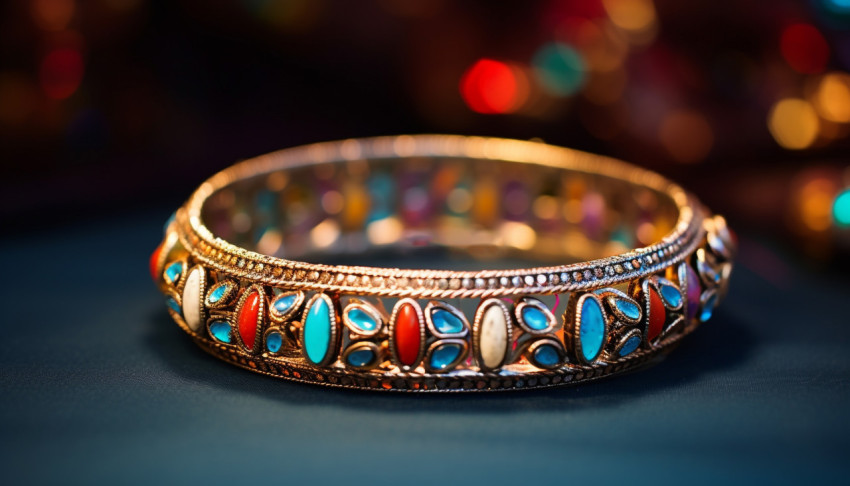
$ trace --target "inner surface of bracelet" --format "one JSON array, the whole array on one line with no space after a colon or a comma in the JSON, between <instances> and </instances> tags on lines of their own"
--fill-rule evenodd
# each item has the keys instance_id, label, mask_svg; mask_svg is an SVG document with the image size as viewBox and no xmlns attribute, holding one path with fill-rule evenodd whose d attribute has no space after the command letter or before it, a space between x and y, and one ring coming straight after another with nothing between
<instances>
[{"instance_id":1,"label":"inner surface of bracelet","mask_svg":"<svg viewBox=\"0 0 850 486\"><path fill-rule=\"evenodd\" d=\"M360 160L310 165L259 175L232 183L211 195L202 207L202 221L214 235L238 246L266 255L312 263L404 267L415 261L417 268L521 268L530 262L566 264L611 256L658 242L675 224L679 213L669 195L608 176L525 163L503 161L436 157L418 157L405 159Z\"/></svg>"}]
</instances>

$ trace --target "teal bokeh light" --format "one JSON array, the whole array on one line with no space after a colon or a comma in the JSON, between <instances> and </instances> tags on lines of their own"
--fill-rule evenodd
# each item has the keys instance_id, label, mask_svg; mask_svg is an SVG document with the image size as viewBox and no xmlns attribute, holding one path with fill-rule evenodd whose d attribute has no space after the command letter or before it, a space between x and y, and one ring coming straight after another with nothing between
<instances>
[{"instance_id":1,"label":"teal bokeh light","mask_svg":"<svg viewBox=\"0 0 850 486\"><path fill-rule=\"evenodd\" d=\"M549 43L541 47L535 55L532 62L537 78L544 89L556 96L568 96L577 92L584 85L586 70L585 63L580 53L570 46L562 43Z\"/></svg>"},{"instance_id":2,"label":"teal bokeh light","mask_svg":"<svg viewBox=\"0 0 850 486\"><path fill-rule=\"evenodd\" d=\"M850 187L838 194L833 204L833 216L837 225L845 227L850 226Z\"/></svg>"}]
</instances>

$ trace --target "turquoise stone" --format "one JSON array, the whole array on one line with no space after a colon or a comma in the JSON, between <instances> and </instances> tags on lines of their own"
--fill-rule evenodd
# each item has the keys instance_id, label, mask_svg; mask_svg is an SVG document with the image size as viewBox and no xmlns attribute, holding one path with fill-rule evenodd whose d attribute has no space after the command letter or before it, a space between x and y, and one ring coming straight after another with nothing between
<instances>
[{"instance_id":1,"label":"turquoise stone","mask_svg":"<svg viewBox=\"0 0 850 486\"><path fill-rule=\"evenodd\" d=\"M323 361L329 350L331 335L332 323L330 317L330 309L328 303L325 299L320 297L314 300L307 314L304 324L304 346L308 359L317 365Z\"/></svg>"},{"instance_id":2,"label":"turquoise stone","mask_svg":"<svg viewBox=\"0 0 850 486\"><path fill-rule=\"evenodd\" d=\"M174 283L178 281L182 272L182 262L174 262L167 267L165 272L168 279L170 283Z\"/></svg>"},{"instance_id":3,"label":"turquoise stone","mask_svg":"<svg viewBox=\"0 0 850 486\"><path fill-rule=\"evenodd\" d=\"M273 304L274 309L275 313L282 316L285 315L296 302L298 298L298 294L288 294L276 298Z\"/></svg>"},{"instance_id":4,"label":"turquoise stone","mask_svg":"<svg viewBox=\"0 0 850 486\"><path fill-rule=\"evenodd\" d=\"M626 356L632 353L637 349L641 342L641 337L637 335L633 335L627 339L627 341L623 344L618 353L622 357Z\"/></svg>"},{"instance_id":5,"label":"turquoise stone","mask_svg":"<svg viewBox=\"0 0 850 486\"><path fill-rule=\"evenodd\" d=\"M598 302L592 298L587 298L582 305L581 314L581 318L579 326L579 336L582 354L586 361L591 361L596 358L600 351L604 340L605 328L605 323L601 308Z\"/></svg>"},{"instance_id":6,"label":"turquoise stone","mask_svg":"<svg viewBox=\"0 0 850 486\"><path fill-rule=\"evenodd\" d=\"M662 284L660 287L660 291L662 296L667 303L673 307L679 307L682 303L682 296L680 292L675 288L669 285Z\"/></svg>"},{"instance_id":7,"label":"turquoise stone","mask_svg":"<svg viewBox=\"0 0 850 486\"><path fill-rule=\"evenodd\" d=\"M370 332L375 331L378 327L378 322L372 315L358 307L352 307L347 312L347 317L350 323L359 329L365 332Z\"/></svg>"},{"instance_id":8,"label":"turquoise stone","mask_svg":"<svg viewBox=\"0 0 850 486\"><path fill-rule=\"evenodd\" d=\"M266 340L266 347L269 352L273 353L277 353L281 349L283 342L283 337L280 333L276 331L272 331L267 335Z\"/></svg>"},{"instance_id":9,"label":"turquoise stone","mask_svg":"<svg viewBox=\"0 0 850 486\"><path fill-rule=\"evenodd\" d=\"M540 365L546 367L552 367L557 365L560 361L559 351L549 344L544 344L537 347L533 352L534 361Z\"/></svg>"},{"instance_id":10,"label":"turquoise stone","mask_svg":"<svg viewBox=\"0 0 850 486\"><path fill-rule=\"evenodd\" d=\"M715 307L717 299L716 294L709 297L704 304L700 313L700 320L704 322L711 318Z\"/></svg>"},{"instance_id":11,"label":"turquoise stone","mask_svg":"<svg viewBox=\"0 0 850 486\"><path fill-rule=\"evenodd\" d=\"M463 348L459 344L453 343L447 343L435 348L430 357L430 368L438 370L444 370L453 364L458 358Z\"/></svg>"},{"instance_id":12,"label":"turquoise stone","mask_svg":"<svg viewBox=\"0 0 850 486\"><path fill-rule=\"evenodd\" d=\"M373 362L375 358L375 354L373 350L369 348L362 348L351 352L347 355L346 360L348 364L357 367L362 367L367 366Z\"/></svg>"},{"instance_id":13,"label":"turquoise stone","mask_svg":"<svg viewBox=\"0 0 850 486\"><path fill-rule=\"evenodd\" d=\"M632 302L624 299L616 299L615 304L618 310L630 319L635 320L639 319L641 315L640 310L638 306Z\"/></svg>"},{"instance_id":14,"label":"turquoise stone","mask_svg":"<svg viewBox=\"0 0 850 486\"><path fill-rule=\"evenodd\" d=\"M210 323L209 328L210 334L217 340L224 343L231 343L231 326L229 322L222 320L217 320Z\"/></svg>"},{"instance_id":15,"label":"turquoise stone","mask_svg":"<svg viewBox=\"0 0 850 486\"><path fill-rule=\"evenodd\" d=\"M523 320L528 327L534 330L540 331L546 329L549 325L549 321L545 313L536 307L527 304L522 310L522 316Z\"/></svg>"},{"instance_id":16,"label":"turquoise stone","mask_svg":"<svg viewBox=\"0 0 850 486\"><path fill-rule=\"evenodd\" d=\"M228 285L220 285L213 290L210 294L208 298L209 302L213 304L221 300L221 299L225 294L228 288Z\"/></svg>"},{"instance_id":17,"label":"turquoise stone","mask_svg":"<svg viewBox=\"0 0 850 486\"><path fill-rule=\"evenodd\" d=\"M464 328L463 321L458 316L447 310L438 308L431 311L431 321L438 332L445 334L456 334L462 332Z\"/></svg>"},{"instance_id":18,"label":"turquoise stone","mask_svg":"<svg viewBox=\"0 0 850 486\"><path fill-rule=\"evenodd\" d=\"M178 303L177 302L173 297L167 297L166 300L167 305L175 312L179 314L182 314L182 310Z\"/></svg>"}]
</instances>

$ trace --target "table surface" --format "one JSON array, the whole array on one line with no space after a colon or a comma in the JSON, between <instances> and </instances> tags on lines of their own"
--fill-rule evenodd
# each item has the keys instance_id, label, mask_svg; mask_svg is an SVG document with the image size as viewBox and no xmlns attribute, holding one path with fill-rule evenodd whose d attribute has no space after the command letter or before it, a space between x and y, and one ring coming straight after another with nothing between
<instances>
[{"instance_id":1,"label":"table surface","mask_svg":"<svg viewBox=\"0 0 850 486\"><path fill-rule=\"evenodd\" d=\"M809 273L745 236L728 299L710 322L700 328L663 362L643 371L590 384L539 391L458 395L405 395L328 389L267 378L218 361L199 350L168 317L162 298L148 277L147 257L158 241L165 214L137 213L0 240L6 307L0 351L0 434L3 483L106 483L149 484L166 479L209 484L256 480L292 484L427 484L460 482L538 484L535 480L703 484L753 482L774 484L846 482L850 455L850 320L845 312L850 283Z\"/></svg>"}]
</instances>

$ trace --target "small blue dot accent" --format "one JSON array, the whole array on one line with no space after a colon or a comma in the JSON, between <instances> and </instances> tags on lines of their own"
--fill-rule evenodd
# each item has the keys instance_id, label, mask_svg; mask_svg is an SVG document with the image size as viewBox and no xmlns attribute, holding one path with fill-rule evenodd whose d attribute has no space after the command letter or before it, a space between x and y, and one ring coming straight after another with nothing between
<instances>
[{"instance_id":1,"label":"small blue dot accent","mask_svg":"<svg viewBox=\"0 0 850 486\"><path fill-rule=\"evenodd\" d=\"M367 348L363 348L352 352L347 355L346 360L348 364L353 366L360 367L366 366L372 363L375 358L375 353L371 349Z\"/></svg>"},{"instance_id":2,"label":"small blue dot accent","mask_svg":"<svg viewBox=\"0 0 850 486\"><path fill-rule=\"evenodd\" d=\"M430 365L432 369L443 370L447 368L458 359L462 349L460 345L453 343L447 343L436 348L432 353L430 359Z\"/></svg>"},{"instance_id":3,"label":"small blue dot accent","mask_svg":"<svg viewBox=\"0 0 850 486\"><path fill-rule=\"evenodd\" d=\"M557 350L552 345L544 344L537 347L533 353L534 361L544 367L551 367L557 365L560 361L560 356Z\"/></svg>"},{"instance_id":4,"label":"small blue dot accent","mask_svg":"<svg viewBox=\"0 0 850 486\"><path fill-rule=\"evenodd\" d=\"M710 319L713 313L716 303L717 297L716 299L716 294L710 297L705 303L702 308L700 315L700 320L704 322Z\"/></svg>"},{"instance_id":5,"label":"small blue dot accent","mask_svg":"<svg viewBox=\"0 0 850 486\"><path fill-rule=\"evenodd\" d=\"M228 288L228 285L221 285L217 287L210 293L209 300L210 303L215 303L219 301L223 297L225 293Z\"/></svg>"},{"instance_id":6,"label":"small blue dot accent","mask_svg":"<svg viewBox=\"0 0 850 486\"><path fill-rule=\"evenodd\" d=\"M617 299L615 302L617 309L630 319L635 320L639 319L641 315L639 307L635 304L631 302L624 299Z\"/></svg>"},{"instance_id":7,"label":"small blue dot accent","mask_svg":"<svg viewBox=\"0 0 850 486\"><path fill-rule=\"evenodd\" d=\"M285 315L290 308L294 305L297 300L298 296L297 294L290 294L288 295L284 295L279 297L274 301L273 305L275 312L279 315Z\"/></svg>"},{"instance_id":8,"label":"small blue dot accent","mask_svg":"<svg viewBox=\"0 0 850 486\"><path fill-rule=\"evenodd\" d=\"M281 334L276 331L272 331L267 335L266 340L266 347L269 352L273 353L277 353L281 349L283 342L283 338Z\"/></svg>"},{"instance_id":9,"label":"small blue dot accent","mask_svg":"<svg viewBox=\"0 0 850 486\"><path fill-rule=\"evenodd\" d=\"M463 321L453 313L446 310L437 308L432 311L431 316L431 321L438 332L445 334L454 334L461 333L464 328Z\"/></svg>"},{"instance_id":10,"label":"small blue dot accent","mask_svg":"<svg viewBox=\"0 0 850 486\"><path fill-rule=\"evenodd\" d=\"M662 284L660 288L661 293L665 301L667 301L670 305L674 307L678 307L682 302L682 296L680 292L675 288L671 286Z\"/></svg>"},{"instance_id":11,"label":"small blue dot accent","mask_svg":"<svg viewBox=\"0 0 850 486\"><path fill-rule=\"evenodd\" d=\"M348 310L347 313L348 320L356 327L361 330L366 332L370 332L377 329L378 323L369 313L357 307L353 307Z\"/></svg>"},{"instance_id":12,"label":"small blue dot accent","mask_svg":"<svg viewBox=\"0 0 850 486\"><path fill-rule=\"evenodd\" d=\"M217 340L224 343L231 343L231 326L229 322L222 320L218 320L210 323L209 328L210 334Z\"/></svg>"},{"instance_id":13,"label":"small blue dot accent","mask_svg":"<svg viewBox=\"0 0 850 486\"><path fill-rule=\"evenodd\" d=\"M182 315L182 310L178 303L177 302L173 297L167 297L166 300L167 305L174 311L177 313Z\"/></svg>"},{"instance_id":14,"label":"small blue dot accent","mask_svg":"<svg viewBox=\"0 0 850 486\"><path fill-rule=\"evenodd\" d=\"M165 272L166 276L170 283L174 283L178 281L182 272L182 263L178 261L171 264L167 267Z\"/></svg>"},{"instance_id":15,"label":"small blue dot accent","mask_svg":"<svg viewBox=\"0 0 850 486\"><path fill-rule=\"evenodd\" d=\"M534 330L540 331L549 327L549 320L544 312L534 306L526 305L522 310L522 316L523 320L528 327Z\"/></svg>"},{"instance_id":16,"label":"small blue dot accent","mask_svg":"<svg viewBox=\"0 0 850 486\"><path fill-rule=\"evenodd\" d=\"M618 354L622 357L626 356L632 353L637 349L641 342L641 337L637 335L630 336L628 339L620 349Z\"/></svg>"}]
</instances>

